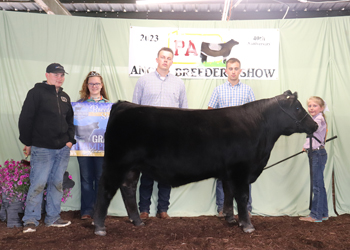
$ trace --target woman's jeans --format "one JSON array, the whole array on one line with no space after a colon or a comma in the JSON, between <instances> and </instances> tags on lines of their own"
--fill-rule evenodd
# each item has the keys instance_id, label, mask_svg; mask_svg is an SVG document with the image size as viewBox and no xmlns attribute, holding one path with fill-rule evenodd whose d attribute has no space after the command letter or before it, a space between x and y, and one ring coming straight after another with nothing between
<instances>
[{"instance_id":1,"label":"woman's jeans","mask_svg":"<svg viewBox=\"0 0 350 250\"><path fill-rule=\"evenodd\" d=\"M150 213L151 198L153 190L154 180L154 179L145 173L142 173L140 182L139 192L140 194L139 209L141 213L144 212ZM158 198L157 213L166 212L167 212L170 204L169 199L170 201L171 186L169 185L158 182Z\"/></svg>"},{"instance_id":2,"label":"woman's jeans","mask_svg":"<svg viewBox=\"0 0 350 250\"><path fill-rule=\"evenodd\" d=\"M30 187L27 195L25 212L23 219L24 225L31 223L34 223L37 227L41 218L41 207L43 199L43 193L46 185L47 185L46 204L46 209L45 224L50 225L60 218L61 205L61 201L63 194L63 177L68 165L70 154L70 148L66 146L60 149L50 149L31 146L31 156Z\"/></svg>"},{"instance_id":3,"label":"woman's jeans","mask_svg":"<svg viewBox=\"0 0 350 250\"><path fill-rule=\"evenodd\" d=\"M92 217L94 213L94 203L95 205L98 189L98 185L100 178L102 174L103 157L87 157L77 157L79 164L80 173L81 187L81 216L85 215L89 215Z\"/></svg>"},{"instance_id":4,"label":"woman's jeans","mask_svg":"<svg viewBox=\"0 0 350 250\"><path fill-rule=\"evenodd\" d=\"M322 220L323 217L328 217L328 213L327 196L324 181L324 177L323 172L324 174L325 165L327 161L327 153L325 149L320 149L312 152L312 170L313 192L313 197L310 216L317 220Z\"/></svg>"}]
</instances>

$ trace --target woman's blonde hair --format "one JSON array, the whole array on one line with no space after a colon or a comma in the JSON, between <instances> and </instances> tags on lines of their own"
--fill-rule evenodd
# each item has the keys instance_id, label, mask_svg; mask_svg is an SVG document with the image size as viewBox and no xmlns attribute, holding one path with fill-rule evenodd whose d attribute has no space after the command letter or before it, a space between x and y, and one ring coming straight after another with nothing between
<instances>
[{"instance_id":1,"label":"woman's blonde hair","mask_svg":"<svg viewBox=\"0 0 350 250\"><path fill-rule=\"evenodd\" d=\"M102 87L100 91L100 93L103 97L104 98L108 100L107 91L106 93L105 87L102 76L98 73L95 71L90 71L86 77L83 83L81 90L79 91L80 95L81 102L82 101L84 101L88 99L90 95L90 92L88 88L88 79L91 77L99 77L101 81Z\"/></svg>"}]
</instances>

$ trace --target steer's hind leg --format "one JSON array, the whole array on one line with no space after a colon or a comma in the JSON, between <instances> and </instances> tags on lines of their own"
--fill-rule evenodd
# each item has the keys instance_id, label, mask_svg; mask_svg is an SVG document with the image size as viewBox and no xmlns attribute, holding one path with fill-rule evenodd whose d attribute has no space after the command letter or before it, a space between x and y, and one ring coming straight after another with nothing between
<instances>
[{"instance_id":1,"label":"steer's hind leg","mask_svg":"<svg viewBox=\"0 0 350 250\"><path fill-rule=\"evenodd\" d=\"M237 204L238 213L239 221L239 225L243 227L242 228L244 232L249 233L253 232L255 229L253 225L251 223L248 212L247 205L249 198L249 185L247 184L243 184L239 187L235 187L235 196Z\"/></svg>"},{"instance_id":2,"label":"steer's hind leg","mask_svg":"<svg viewBox=\"0 0 350 250\"><path fill-rule=\"evenodd\" d=\"M98 193L95 206L94 219L95 230L95 234L102 236L106 235L106 231L104 223L107 215L107 211L111 200L113 198L119 187L121 182L121 180L117 180L115 181L111 180L111 175L104 171L101 177L99 182Z\"/></svg>"},{"instance_id":3,"label":"steer's hind leg","mask_svg":"<svg viewBox=\"0 0 350 250\"><path fill-rule=\"evenodd\" d=\"M224 193L224 207L223 211L225 215L225 220L229 223L234 223L236 222L234 218L233 207L233 192L231 183L228 181L222 181Z\"/></svg>"},{"instance_id":4,"label":"steer's hind leg","mask_svg":"<svg viewBox=\"0 0 350 250\"><path fill-rule=\"evenodd\" d=\"M136 170L133 170L128 172L125 176L124 181L120 187L123 200L130 220L136 226L144 225L144 224L140 218L136 201L136 193L137 185L140 173L140 172Z\"/></svg>"}]
</instances>

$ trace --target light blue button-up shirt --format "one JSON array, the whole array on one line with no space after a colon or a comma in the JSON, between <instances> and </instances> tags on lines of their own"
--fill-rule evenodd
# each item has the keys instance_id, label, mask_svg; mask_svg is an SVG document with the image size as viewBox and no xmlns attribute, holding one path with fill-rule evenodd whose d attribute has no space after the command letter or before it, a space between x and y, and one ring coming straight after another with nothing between
<instances>
[{"instance_id":1,"label":"light blue button-up shirt","mask_svg":"<svg viewBox=\"0 0 350 250\"><path fill-rule=\"evenodd\" d=\"M165 107L188 108L188 106L185 88L184 82L179 78L169 73L168 73L166 77L161 77L157 71L141 76L136 84L133 95L133 98L132 102L137 104L154 106Z\"/></svg>"},{"instance_id":2,"label":"light blue button-up shirt","mask_svg":"<svg viewBox=\"0 0 350 250\"><path fill-rule=\"evenodd\" d=\"M255 101L255 97L251 87L239 81L239 83L233 86L231 85L229 81L226 81L225 83L215 88L209 102L208 106L215 109L218 108L222 108L226 107L237 106L254 101Z\"/></svg>"}]
</instances>

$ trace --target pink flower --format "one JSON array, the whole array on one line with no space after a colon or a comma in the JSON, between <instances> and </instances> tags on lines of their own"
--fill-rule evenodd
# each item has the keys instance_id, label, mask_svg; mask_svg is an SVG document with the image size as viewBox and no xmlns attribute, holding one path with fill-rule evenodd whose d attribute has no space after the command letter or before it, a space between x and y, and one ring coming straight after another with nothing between
<instances>
[{"instance_id":1,"label":"pink flower","mask_svg":"<svg viewBox=\"0 0 350 250\"><path fill-rule=\"evenodd\" d=\"M72 176L70 175L67 177L70 179L72 179Z\"/></svg>"},{"instance_id":2,"label":"pink flower","mask_svg":"<svg viewBox=\"0 0 350 250\"><path fill-rule=\"evenodd\" d=\"M18 181L18 185L22 185L22 181L20 181L22 180Z\"/></svg>"}]
</instances>

